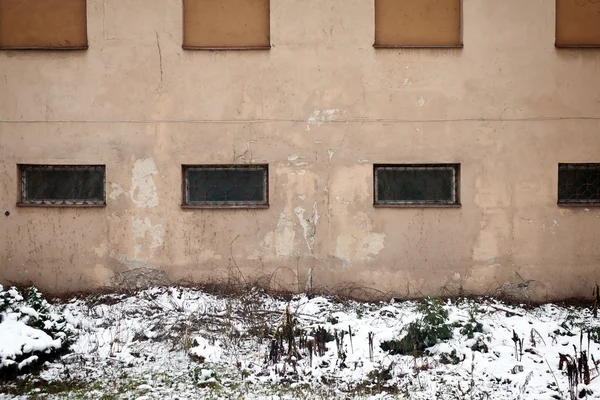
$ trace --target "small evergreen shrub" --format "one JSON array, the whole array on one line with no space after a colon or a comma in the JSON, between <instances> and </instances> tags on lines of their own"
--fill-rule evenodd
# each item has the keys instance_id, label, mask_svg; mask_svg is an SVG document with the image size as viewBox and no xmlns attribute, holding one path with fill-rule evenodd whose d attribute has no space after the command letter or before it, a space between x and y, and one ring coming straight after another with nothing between
<instances>
[{"instance_id":1,"label":"small evergreen shrub","mask_svg":"<svg viewBox=\"0 0 600 400\"><path fill-rule=\"evenodd\" d=\"M462 335L466 335L468 339L473 339L475 333L482 333L483 331L483 325L479 322L473 319L471 319L461 328L460 332Z\"/></svg>"},{"instance_id":2,"label":"small evergreen shrub","mask_svg":"<svg viewBox=\"0 0 600 400\"><path fill-rule=\"evenodd\" d=\"M462 361L464 360L464 355L462 360L457 354L456 350L453 350L449 353L440 353L439 355L439 359L440 363L445 364L457 365L458 364Z\"/></svg>"},{"instance_id":3,"label":"small evergreen shrub","mask_svg":"<svg viewBox=\"0 0 600 400\"><path fill-rule=\"evenodd\" d=\"M9 380L20 374L29 372L40 366L45 362L56 358L67 351L74 342L76 338L75 328L65 320L64 315L52 311L49 304L36 287L30 287L24 296L17 288L13 287L6 290L0 284L0 380Z\"/></svg>"},{"instance_id":4,"label":"small evergreen shrub","mask_svg":"<svg viewBox=\"0 0 600 400\"><path fill-rule=\"evenodd\" d=\"M398 340L385 341L381 343L381 349L392 354L409 354L418 355L424 352L426 348L433 346L439 342L448 340L452 338L452 327L447 323L448 313L443 307L439 300L427 296L420 305L418 310L422 312L422 317L406 326L404 330L406 334L402 339Z\"/></svg>"}]
</instances>

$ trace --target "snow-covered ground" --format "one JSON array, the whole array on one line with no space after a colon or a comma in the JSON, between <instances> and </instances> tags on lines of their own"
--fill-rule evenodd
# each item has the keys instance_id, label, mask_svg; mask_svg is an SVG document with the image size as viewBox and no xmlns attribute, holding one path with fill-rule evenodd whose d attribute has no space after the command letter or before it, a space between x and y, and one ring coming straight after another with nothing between
<instances>
[{"instance_id":1,"label":"snow-covered ground","mask_svg":"<svg viewBox=\"0 0 600 400\"><path fill-rule=\"evenodd\" d=\"M271 297L256 289L242 295L214 296L195 289L175 288L153 288L133 294L93 296L51 306L54 312L62 312L67 322L76 327L78 336L69 353L54 362L46 363L39 374L25 375L15 382L0 384L0 398L169 399L326 399L571 399L570 386L577 398L600 398L600 380L595 360L600 358L600 323L587 308L565 308L550 304L530 309L506 305L492 299L444 301L441 305L443 325L450 328L453 337L428 348L426 354L391 354L380 347L382 342L399 343L411 321L426 324L431 315L424 315L423 306L414 301L398 302L364 303L298 295L287 301ZM569 385L566 360L559 370L560 354L576 359L584 350L589 358L589 384L583 384L587 376L580 375L578 385ZM5 346L13 345L14 321L5 318L0 325L0 355ZM322 349L319 344L324 331L329 340Z\"/></svg>"}]
</instances>

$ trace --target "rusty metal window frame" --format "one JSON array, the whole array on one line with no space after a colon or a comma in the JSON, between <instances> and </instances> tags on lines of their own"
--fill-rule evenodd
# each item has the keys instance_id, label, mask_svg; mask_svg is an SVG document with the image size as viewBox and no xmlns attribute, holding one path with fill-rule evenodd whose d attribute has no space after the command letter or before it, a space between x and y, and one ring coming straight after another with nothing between
<instances>
[{"instance_id":1,"label":"rusty metal window frame","mask_svg":"<svg viewBox=\"0 0 600 400\"><path fill-rule=\"evenodd\" d=\"M405 208L416 207L420 208L429 207L456 208L461 206L460 199L460 164L454 163L450 164L374 164L373 171L373 205L376 207L394 207ZM381 195L379 192L379 179L378 170L424 171L435 171L440 170L453 172L452 177L450 199L431 199L409 200L402 199L394 200L381 199Z\"/></svg>"},{"instance_id":2,"label":"rusty metal window frame","mask_svg":"<svg viewBox=\"0 0 600 400\"><path fill-rule=\"evenodd\" d=\"M600 163L558 163L558 193L557 204L560 206L581 206L583 207L600 206ZM588 171L595 172L595 176L593 182L586 178L586 183L578 182L579 176L579 171ZM563 172L575 171L575 177L570 177ZM582 193L580 189L584 189Z\"/></svg>"},{"instance_id":3,"label":"rusty metal window frame","mask_svg":"<svg viewBox=\"0 0 600 400\"><path fill-rule=\"evenodd\" d=\"M26 207L102 207L106 206L106 169L104 165L61 165L39 164L19 164L18 169L20 189L17 206ZM31 188L29 172L36 172L38 171L71 171L75 172L98 171L102 172L101 191L101 196L86 198L87 197L74 196L67 198L51 197L46 199L44 195L40 196L30 192ZM85 181L80 181L79 184L83 185ZM81 188L75 187L74 192Z\"/></svg>"},{"instance_id":4,"label":"rusty metal window frame","mask_svg":"<svg viewBox=\"0 0 600 400\"><path fill-rule=\"evenodd\" d=\"M269 207L269 177L267 164L250 164L246 165L228 164L206 164L204 165L182 165L182 208L193 209L257 209ZM258 201L229 200L215 201L199 201L190 199L189 174L190 171L203 171L207 172L218 171L233 171L238 171L243 170L262 171L263 175L262 200Z\"/></svg>"}]
</instances>

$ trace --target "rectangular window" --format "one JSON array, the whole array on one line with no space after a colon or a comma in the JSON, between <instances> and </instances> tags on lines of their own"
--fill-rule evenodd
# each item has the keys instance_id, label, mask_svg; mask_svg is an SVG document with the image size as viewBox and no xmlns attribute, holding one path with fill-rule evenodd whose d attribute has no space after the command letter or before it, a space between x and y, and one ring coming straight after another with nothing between
<instances>
[{"instance_id":1,"label":"rectangular window","mask_svg":"<svg viewBox=\"0 0 600 400\"><path fill-rule=\"evenodd\" d=\"M19 165L19 171L20 175L21 197L19 205L46 206L106 206L105 191L105 166L99 165L76 165Z\"/></svg>"},{"instance_id":2,"label":"rectangular window","mask_svg":"<svg viewBox=\"0 0 600 400\"><path fill-rule=\"evenodd\" d=\"M86 0L0 0L0 49L86 49L88 45L87 34Z\"/></svg>"},{"instance_id":3,"label":"rectangular window","mask_svg":"<svg viewBox=\"0 0 600 400\"><path fill-rule=\"evenodd\" d=\"M374 206L381 206L418 207L429 206L460 206L459 197L459 186L460 164L375 164L374 169Z\"/></svg>"},{"instance_id":4,"label":"rectangular window","mask_svg":"<svg viewBox=\"0 0 600 400\"><path fill-rule=\"evenodd\" d=\"M586 206L595 205L600 205L600 164L596 163L592 164L587 163L577 164L563 164L559 164L558 185L558 204L563 205L582 205Z\"/></svg>"},{"instance_id":5,"label":"rectangular window","mask_svg":"<svg viewBox=\"0 0 600 400\"><path fill-rule=\"evenodd\" d=\"M270 0L184 0L183 4L184 10L184 49L270 49Z\"/></svg>"},{"instance_id":6,"label":"rectangular window","mask_svg":"<svg viewBox=\"0 0 600 400\"><path fill-rule=\"evenodd\" d=\"M462 0L375 0L375 47L462 47Z\"/></svg>"},{"instance_id":7,"label":"rectangular window","mask_svg":"<svg viewBox=\"0 0 600 400\"><path fill-rule=\"evenodd\" d=\"M183 207L198 208L268 208L268 165L204 165L202 166L183 166L183 172L184 180Z\"/></svg>"},{"instance_id":8,"label":"rectangular window","mask_svg":"<svg viewBox=\"0 0 600 400\"><path fill-rule=\"evenodd\" d=\"M558 47L600 47L600 1L594 0L556 0L556 40L555 45Z\"/></svg>"}]
</instances>

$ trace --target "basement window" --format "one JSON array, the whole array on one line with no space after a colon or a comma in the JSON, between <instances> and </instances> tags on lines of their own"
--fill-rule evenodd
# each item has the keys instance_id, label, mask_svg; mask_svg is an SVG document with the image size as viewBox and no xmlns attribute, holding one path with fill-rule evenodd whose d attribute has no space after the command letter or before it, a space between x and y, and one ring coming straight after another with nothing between
<instances>
[{"instance_id":1,"label":"basement window","mask_svg":"<svg viewBox=\"0 0 600 400\"><path fill-rule=\"evenodd\" d=\"M375 48L412 47L462 47L462 0L375 0Z\"/></svg>"},{"instance_id":2,"label":"basement window","mask_svg":"<svg viewBox=\"0 0 600 400\"><path fill-rule=\"evenodd\" d=\"M184 165L183 170L184 181L183 188L183 202L182 207L187 208L268 208L268 165L200 165L196 166Z\"/></svg>"},{"instance_id":3,"label":"basement window","mask_svg":"<svg viewBox=\"0 0 600 400\"><path fill-rule=\"evenodd\" d=\"M558 184L558 204L570 206L596 206L600 205L600 163L559 163Z\"/></svg>"},{"instance_id":4,"label":"basement window","mask_svg":"<svg viewBox=\"0 0 600 400\"><path fill-rule=\"evenodd\" d=\"M195 50L258 50L270 48L270 0L183 0L183 48Z\"/></svg>"},{"instance_id":5,"label":"basement window","mask_svg":"<svg viewBox=\"0 0 600 400\"><path fill-rule=\"evenodd\" d=\"M555 43L556 47L600 47L600 2L596 0L556 0L556 39Z\"/></svg>"},{"instance_id":6,"label":"basement window","mask_svg":"<svg viewBox=\"0 0 600 400\"><path fill-rule=\"evenodd\" d=\"M374 205L384 207L460 207L459 192L460 164L374 164Z\"/></svg>"},{"instance_id":7,"label":"basement window","mask_svg":"<svg viewBox=\"0 0 600 400\"><path fill-rule=\"evenodd\" d=\"M105 166L101 165L19 165L20 183L20 206L106 206L105 191Z\"/></svg>"},{"instance_id":8,"label":"basement window","mask_svg":"<svg viewBox=\"0 0 600 400\"><path fill-rule=\"evenodd\" d=\"M0 0L0 49L52 49L63 50L84 49L88 48L86 0Z\"/></svg>"}]
</instances>

